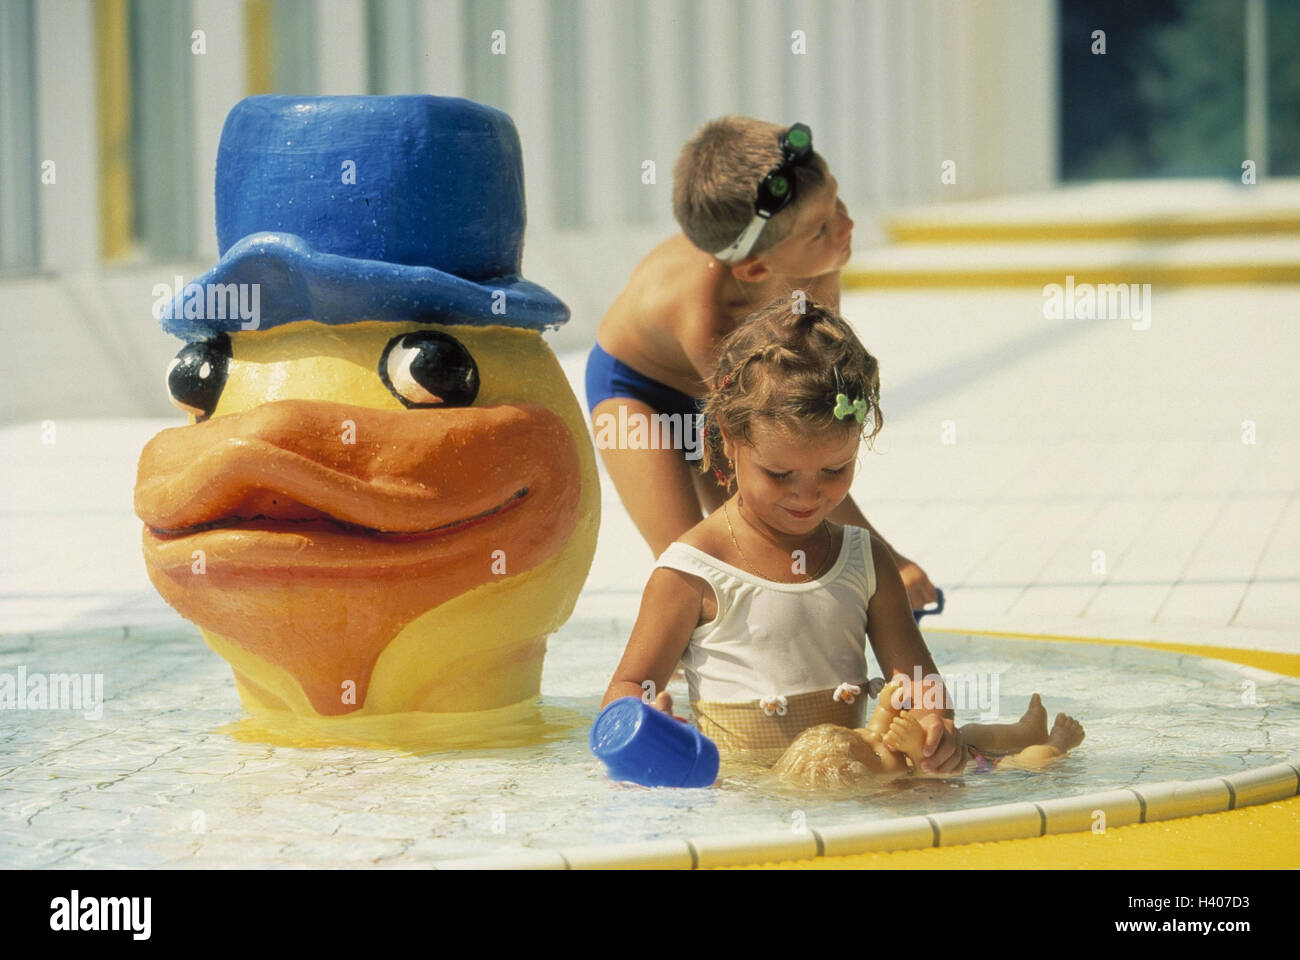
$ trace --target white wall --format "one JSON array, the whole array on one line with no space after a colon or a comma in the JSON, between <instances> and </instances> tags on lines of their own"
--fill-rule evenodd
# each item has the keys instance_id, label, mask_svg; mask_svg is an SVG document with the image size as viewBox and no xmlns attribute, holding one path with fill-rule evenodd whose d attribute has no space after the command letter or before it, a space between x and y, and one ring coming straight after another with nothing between
<instances>
[{"instance_id":1,"label":"white wall","mask_svg":"<svg viewBox=\"0 0 1300 960\"><path fill-rule=\"evenodd\" d=\"M552 31L550 0L503 0L500 8L508 55L488 60L487 39L467 47L463 38L471 0L401 0L385 6L391 20L381 29L396 75L415 74L412 92L470 96L471 61L483 71L498 71L524 146L529 221L524 272L570 302L574 319L553 340L561 348L589 342L600 317L643 252L672 230L671 165L684 139L707 117L736 112L813 125L815 143L831 162L864 238L883 214L901 205L1040 190L1054 184L1056 165L1055 3L1048 0L573 0L580 26L571 47ZM142 307L151 283L172 278L172 265L104 266L99 263L93 12L91 0L46 0L36 5L37 156L58 160L58 187L42 189L38 207L41 269L51 280L0 281L0 417L86 413L87 389L51 394L48 369L30 359L49 356L49 323L59 323L59 355L70 370L97 367L110 355L107 375L129 379L103 391L94 411L107 416L166 410L154 363L167 345ZM187 280L211 266L216 254L212 199L216 148L223 116L244 93L243 6L226 0L190 0L190 19L207 32L208 54L193 58L194 194L177 200L196 212L198 262L179 265ZM361 0L315 0L315 69L323 93L363 92L369 83L366 6ZM569 143L555 123L556 57L573 57L581 80L581 144ZM584 226L568 230L559 224L571 186L561 180L569 169L579 169ZM944 159L958 163L958 183L944 187L938 177ZM657 164L657 184L641 184L641 163L652 158ZM791 53L793 30L805 31L807 54ZM123 350L147 352L136 365ZM43 316L58 303L58 318Z\"/></svg>"},{"instance_id":2,"label":"white wall","mask_svg":"<svg viewBox=\"0 0 1300 960\"><path fill-rule=\"evenodd\" d=\"M30 189L37 189L41 264L45 271L60 272L83 270L96 267L100 221L98 201L98 150L95 114L95 62L92 0L49 0L35 5L36 75L36 129L38 162L55 161L56 183L47 186L30 180Z\"/></svg>"},{"instance_id":3,"label":"white wall","mask_svg":"<svg viewBox=\"0 0 1300 960\"><path fill-rule=\"evenodd\" d=\"M243 95L246 70L242 19L231 15L230 3L225 0L190 0L194 28L204 30L206 37L206 54L193 57L195 198L195 249L203 260L214 261L218 255L215 228L215 162L221 132L227 113Z\"/></svg>"}]
</instances>

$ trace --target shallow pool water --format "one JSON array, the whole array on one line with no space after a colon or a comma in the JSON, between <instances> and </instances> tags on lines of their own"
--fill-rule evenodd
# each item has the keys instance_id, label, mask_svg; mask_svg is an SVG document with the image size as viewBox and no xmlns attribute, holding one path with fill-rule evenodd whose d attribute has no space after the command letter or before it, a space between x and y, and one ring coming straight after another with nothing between
<instances>
[{"instance_id":1,"label":"shallow pool water","mask_svg":"<svg viewBox=\"0 0 1300 960\"><path fill-rule=\"evenodd\" d=\"M611 783L587 748L586 735L632 622L602 618L573 620L550 640L540 711L520 723L526 745L451 749L420 755L352 747L303 748L249 741L229 667L206 647L190 625L75 635L8 636L0 647L0 674L104 674L104 703L98 720L72 710L0 711L0 867L426 866L436 861L528 848L560 849L591 844L823 826L1090 792L1140 782L1200 778L1272 763L1300 752L1300 681L1221 661L1132 647L929 633L926 640L945 674L996 675L1000 720L1016 719L1034 691L1042 692L1048 711L1073 713L1088 731L1084 745L1046 772L967 773L963 780L895 782L849 798L790 795L743 768L725 768L721 784L710 790L649 790ZM958 723L979 719L979 706L958 710ZM686 700L680 681L670 688L680 704Z\"/></svg>"}]
</instances>

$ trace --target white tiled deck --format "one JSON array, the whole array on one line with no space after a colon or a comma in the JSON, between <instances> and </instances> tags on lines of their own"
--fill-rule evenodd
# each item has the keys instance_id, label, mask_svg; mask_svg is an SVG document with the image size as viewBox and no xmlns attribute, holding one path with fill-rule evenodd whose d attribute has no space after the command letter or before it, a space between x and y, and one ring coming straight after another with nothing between
<instances>
[{"instance_id":1,"label":"white tiled deck","mask_svg":"<svg viewBox=\"0 0 1300 960\"><path fill-rule=\"evenodd\" d=\"M863 456L854 492L869 518L899 550L917 560L946 592L948 612L926 624L953 628L1162 639L1300 651L1300 380L1294 369L1300 346L1300 289L1277 286L1154 289L1151 329L1134 331L1126 320L1045 321L1039 290L858 293L846 295L843 310L882 365L885 426L874 452ZM0 450L8 466L3 479L0 632L157 622L175 617L155 594L144 573L131 497L137 453L153 432L178 421L79 421L55 422L56 443L43 444L41 422L27 422L0 429ZM581 603L584 613L633 611L652 561L604 476L604 516L596 559ZM560 358L581 399L584 355L570 352ZM1256 444L1241 442L1246 419L1255 422ZM954 421L956 443L940 440L946 420ZM1094 569L1094 551L1104 551L1104 573Z\"/></svg>"}]
</instances>

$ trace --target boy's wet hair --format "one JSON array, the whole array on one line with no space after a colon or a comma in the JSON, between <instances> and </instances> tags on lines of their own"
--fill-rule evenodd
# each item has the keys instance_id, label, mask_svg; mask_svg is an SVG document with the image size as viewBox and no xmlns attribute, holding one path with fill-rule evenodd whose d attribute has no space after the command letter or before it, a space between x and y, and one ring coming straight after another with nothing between
<instances>
[{"instance_id":1,"label":"boy's wet hair","mask_svg":"<svg viewBox=\"0 0 1300 960\"><path fill-rule=\"evenodd\" d=\"M771 168L782 161L779 139L789 127L742 116L729 115L707 122L682 148L673 171L673 210L676 221L692 243L705 252L716 253L732 244L754 217L758 186ZM787 237L803 201L830 178L826 161L815 150L806 161L795 165L795 200L771 219L749 255L762 254Z\"/></svg>"},{"instance_id":2,"label":"boy's wet hair","mask_svg":"<svg viewBox=\"0 0 1300 960\"><path fill-rule=\"evenodd\" d=\"M701 468L732 490L735 480L724 451L721 429L738 442L752 444L752 428L758 421L802 435L818 434L828 430L858 431L869 445L883 425L879 401L879 372L877 360L866 350L850 326L833 311L812 301L803 301L803 313L798 312L799 300L779 298L738 325L720 344L704 410L706 433ZM835 416L836 398L842 392L851 402L862 398L868 408L861 424L851 414L841 420Z\"/></svg>"}]
</instances>

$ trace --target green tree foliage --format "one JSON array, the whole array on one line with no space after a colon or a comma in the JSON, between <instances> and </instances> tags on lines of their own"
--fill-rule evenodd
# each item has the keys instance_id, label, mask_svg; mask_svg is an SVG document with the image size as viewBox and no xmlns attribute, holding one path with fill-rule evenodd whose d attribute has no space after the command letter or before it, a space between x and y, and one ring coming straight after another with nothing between
<instances>
[{"instance_id":1,"label":"green tree foliage","mask_svg":"<svg viewBox=\"0 0 1300 960\"><path fill-rule=\"evenodd\" d=\"M1154 0L1138 4L1127 0L1060 0L1062 84L1061 149L1063 179L1169 176L1239 176L1245 155L1245 0ZM1300 173L1300 57L1300 4L1293 0L1271 0L1267 10L1270 173L1275 176ZM1106 54L1091 52L1093 30L1106 31Z\"/></svg>"}]
</instances>

